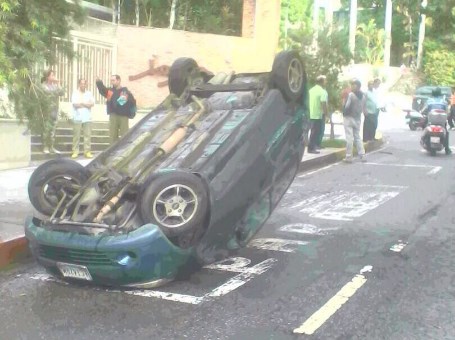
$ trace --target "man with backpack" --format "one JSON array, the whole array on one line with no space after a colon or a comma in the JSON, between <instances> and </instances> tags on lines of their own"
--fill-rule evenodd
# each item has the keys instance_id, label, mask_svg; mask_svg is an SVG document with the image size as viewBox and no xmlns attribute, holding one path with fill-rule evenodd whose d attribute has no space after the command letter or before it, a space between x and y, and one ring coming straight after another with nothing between
<instances>
[{"instance_id":1,"label":"man with backpack","mask_svg":"<svg viewBox=\"0 0 455 340\"><path fill-rule=\"evenodd\" d=\"M352 92L348 95L343 111L344 124L346 139L346 156L344 161L348 163L352 163L353 157L353 148L354 142L361 161L366 162L365 152L362 141L360 137L361 117L366 110L366 97L360 89L361 87L361 83L358 79L351 82L351 88Z\"/></svg>"},{"instance_id":2,"label":"man with backpack","mask_svg":"<svg viewBox=\"0 0 455 340\"><path fill-rule=\"evenodd\" d=\"M136 100L130 91L125 87L121 87L121 79L119 75L112 75L110 79L112 87L110 88L106 88L101 79L97 78L96 84L100 94L107 99L106 106L107 104L107 113L109 116L109 127L110 143L111 145L126 134L129 128L128 123L128 119L134 118L136 111Z\"/></svg>"}]
</instances>

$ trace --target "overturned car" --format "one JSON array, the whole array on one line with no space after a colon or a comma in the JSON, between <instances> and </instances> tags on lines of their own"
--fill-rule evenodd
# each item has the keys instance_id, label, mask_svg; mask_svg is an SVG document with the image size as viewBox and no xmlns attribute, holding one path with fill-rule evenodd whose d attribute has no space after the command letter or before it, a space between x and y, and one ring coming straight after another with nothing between
<instances>
[{"instance_id":1,"label":"overturned car","mask_svg":"<svg viewBox=\"0 0 455 340\"><path fill-rule=\"evenodd\" d=\"M189 58L176 59L170 70L169 79L170 95L155 109L134 126L123 138L99 155L85 167L69 159L55 159L42 164L31 176L28 189L31 203L40 214L26 220L25 231L33 255L51 274L68 281L82 281L103 285L137 287L153 287L166 283L192 264L202 265L224 258L231 251L246 245L271 214L297 173L304 149L303 134L306 124L307 87L304 66L297 52L285 51L276 56L271 72L248 74L219 74L215 76L202 72L194 60Z\"/></svg>"}]
</instances>

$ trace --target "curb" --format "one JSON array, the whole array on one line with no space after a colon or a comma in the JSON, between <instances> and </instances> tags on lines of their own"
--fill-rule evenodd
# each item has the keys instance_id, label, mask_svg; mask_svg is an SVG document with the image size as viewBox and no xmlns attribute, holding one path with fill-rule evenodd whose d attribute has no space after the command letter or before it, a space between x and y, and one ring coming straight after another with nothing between
<instances>
[{"instance_id":1,"label":"curb","mask_svg":"<svg viewBox=\"0 0 455 340\"><path fill-rule=\"evenodd\" d=\"M341 161L345 156L346 152L346 148L341 148L337 150L326 155L307 160L300 161L299 172L305 172L317 168L335 163ZM364 143L365 153L370 152L379 149L384 143L383 137L381 139L373 141L366 142Z\"/></svg>"},{"instance_id":2,"label":"curb","mask_svg":"<svg viewBox=\"0 0 455 340\"><path fill-rule=\"evenodd\" d=\"M28 242L24 235L16 238L4 241L0 240L0 270L6 269L10 266L17 262L30 257L30 251L28 246ZM319 157L308 160L301 161L299 168L299 172L303 172L327 165L335 163L342 160L345 156L345 148L341 148L331 153L320 157ZM384 143L383 139L364 143L364 145L366 152L370 152L379 149Z\"/></svg>"},{"instance_id":3,"label":"curb","mask_svg":"<svg viewBox=\"0 0 455 340\"><path fill-rule=\"evenodd\" d=\"M0 240L0 270L4 269L12 264L24 259L30 256L30 250L29 252L28 242L25 236L20 236L16 238L4 241Z\"/></svg>"}]
</instances>

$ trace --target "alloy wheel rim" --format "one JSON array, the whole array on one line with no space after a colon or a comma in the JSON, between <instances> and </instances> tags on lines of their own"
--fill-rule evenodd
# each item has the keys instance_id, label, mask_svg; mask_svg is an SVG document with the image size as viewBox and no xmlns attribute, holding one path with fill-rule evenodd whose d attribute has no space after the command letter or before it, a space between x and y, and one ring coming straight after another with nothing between
<instances>
[{"instance_id":1,"label":"alloy wheel rim","mask_svg":"<svg viewBox=\"0 0 455 340\"><path fill-rule=\"evenodd\" d=\"M303 82L304 75L303 74L303 67L301 63L298 59L294 58L291 62L289 66L288 73L288 78L289 86L290 90L294 93L299 93L301 90Z\"/></svg>"},{"instance_id":2,"label":"alloy wheel rim","mask_svg":"<svg viewBox=\"0 0 455 340\"><path fill-rule=\"evenodd\" d=\"M162 225L169 228L177 228L189 222L193 218L196 213L199 203L197 196L194 190L186 185L176 184L167 187L160 191L154 200L153 205L153 215L156 221L157 221Z\"/></svg>"}]
</instances>

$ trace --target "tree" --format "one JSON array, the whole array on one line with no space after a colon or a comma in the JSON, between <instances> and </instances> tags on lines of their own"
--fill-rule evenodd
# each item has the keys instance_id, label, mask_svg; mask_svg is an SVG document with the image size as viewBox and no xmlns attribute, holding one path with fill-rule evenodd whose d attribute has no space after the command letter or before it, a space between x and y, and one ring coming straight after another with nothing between
<instances>
[{"instance_id":1,"label":"tree","mask_svg":"<svg viewBox=\"0 0 455 340\"><path fill-rule=\"evenodd\" d=\"M358 46L357 59L360 61L366 62L370 64L377 64L381 62L383 58L384 54L384 40L385 34L384 29L378 29L374 19L370 19L368 24L362 23L357 26L357 35L360 37Z\"/></svg>"},{"instance_id":2,"label":"tree","mask_svg":"<svg viewBox=\"0 0 455 340\"><path fill-rule=\"evenodd\" d=\"M28 0L2 0L0 4L0 31L2 38L0 45L0 83L8 88L10 94L10 98L14 105L16 114L19 119L28 119L32 131L41 132L45 123L50 102L47 97L43 95L40 78L36 71L39 66L44 64L53 65L57 47L68 55L72 55L72 47L68 37L73 25L82 23L85 16L78 0L70 2L68 1Z\"/></svg>"}]
</instances>

